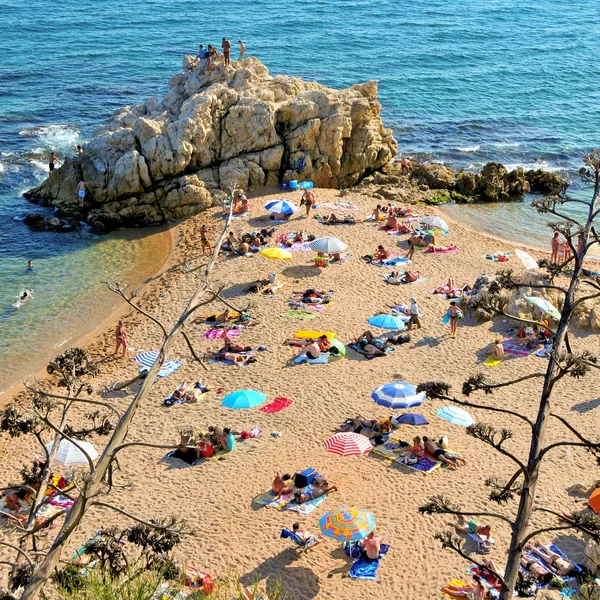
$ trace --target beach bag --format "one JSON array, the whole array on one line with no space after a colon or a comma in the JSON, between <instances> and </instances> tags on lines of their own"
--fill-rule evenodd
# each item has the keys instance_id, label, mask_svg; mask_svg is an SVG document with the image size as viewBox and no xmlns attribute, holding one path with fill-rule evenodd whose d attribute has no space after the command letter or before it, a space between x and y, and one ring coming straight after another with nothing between
<instances>
[{"instance_id":1,"label":"beach bag","mask_svg":"<svg viewBox=\"0 0 600 600\"><path fill-rule=\"evenodd\" d=\"M345 554L349 557L355 559L359 558L361 555L361 548L359 542L354 541L352 542L344 542L345 548Z\"/></svg>"},{"instance_id":2,"label":"beach bag","mask_svg":"<svg viewBox=\"0 0 600 600\"><path fill-rule=\"evenodd\" d=\"M478 544L477 553L482 555L489 554L491 551L491 543L486 539L481 541Z\"/></svg>"}]
</instances>

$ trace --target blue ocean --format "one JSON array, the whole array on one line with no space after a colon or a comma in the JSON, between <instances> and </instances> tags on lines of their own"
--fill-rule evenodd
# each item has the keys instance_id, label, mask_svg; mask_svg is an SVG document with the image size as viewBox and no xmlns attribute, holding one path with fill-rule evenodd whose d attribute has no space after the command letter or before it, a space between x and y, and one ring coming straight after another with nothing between
<instances>
[{"instance_id":1,"label":"blue ocean","mask_svg":"<svg viewBox=\"0 0 600 600\"><path fill-rule=\"evenodd\" d=\"M170 77L181 70L182 55L196 53L199 43L220 45L220 37L244 41L248 54L261 58L273 73L296 75L338 88L366 79L378 79L383 120L393 129L402 154L444 162L450 166L474 169L493 159L510 166L553 169L574 180L584 152L600 144L600 99L598 53L600 42L600 4L594 0L576 0L524 2L520 0L463 0L457 3L438 0L328 0L283 2L266 0L203 3L183 0L67 0L59 3L5 0L0 21L0 371L0 385L32 371L41 352L59 348L73 322L98 318L104 305L101 279L124 277L142 252L143 237L112 236L99 238L86 231L66 235L32 234L18 219L33 208L20 195L45 177L49 150L63 156L91 136L94 127L119 107L164 93ZM534 220L526 203L468 211L472 223L490 231L535 242L544 239L543 220ZM18 311L11 306L22 289L34 289L34 298ZM37 265L34 273L24 271L29 258Z\"/></svg>"}]
</instances>

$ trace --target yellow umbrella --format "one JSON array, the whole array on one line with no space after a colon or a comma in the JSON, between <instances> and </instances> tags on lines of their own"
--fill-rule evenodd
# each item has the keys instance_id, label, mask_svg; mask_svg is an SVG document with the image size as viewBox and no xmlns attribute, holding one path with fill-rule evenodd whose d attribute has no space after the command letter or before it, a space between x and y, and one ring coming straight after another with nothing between
<instances>
[{"instance_id":1,"label":"yellow umbrella","mask_svg":"<svg viewBox=\"0 0 600 600\"><path fill-rule=\"evenodd\" d=\"M266 257L273 260L290 260L294 257L291 252L283 249L277 248L267 248L263 250L262 249L261 254Z\"/></svg>"}]
</instances>

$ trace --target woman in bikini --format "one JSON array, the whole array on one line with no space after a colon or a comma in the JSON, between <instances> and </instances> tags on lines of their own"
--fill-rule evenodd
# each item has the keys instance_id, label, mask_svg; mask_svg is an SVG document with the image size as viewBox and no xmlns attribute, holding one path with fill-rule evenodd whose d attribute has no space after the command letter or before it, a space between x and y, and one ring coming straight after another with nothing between
<instances>
[{"instance_id":1,"label":"woman in bikini","mask_svg":"<svg viewBox=\"0 0 600 600\"><path fill-rule=\"evenodd\" d=\"M123 350L122 355L125 356L127 350L128 340L128 335L125 329L123 322L119 321L117 327L115 331L116 347L115 352L115 356L117 356L121 346Z\"/></svg>"},{"instance_id":2,"label":"woman in bikini","mask_svg":"<svg viewBox=\"0 0 600 600\"><path fill-rule=\"evenodd\" d=\"M381 261L386 260L391 257L391 252L385 249L383 245L379 245L373 257L373 261Z\"/></svg>"},{"instance_id":3,"label":"woman in bikini","mask_svg":"<svg viewBox=\"0 0 600 600\"><path fill-rule=\"evenodd\" d=\"M529 550L542 559L547 566L555 573L561 576L571 576L576 569L570 561L566 560L556 552L554 552L537 540L534 540L534 546L526 545L525 549Z\"/></svg>"},{"instance_id":4,"label":"woman in bikini","mask_svg":"<svg viewBox=\"0 0 600 600\"><path fill-rule=\"evenodd\" d=\"M455 456L449 453L438 445L430 440L426 435L422 437L426 451L430 454L437 460L445 464L454 469L458 468L458 466L466 464L466 461L461 457Z\"/></svg>"},{"instance_id":5,"label":"woman in bikini","mask_svg":"<svg viewBox=\"0 0 600 600\"><path fill-rule=\"evenodd\" d=\"M298 492L294 493L294 498L298 504L306 503L305 502L316 499L337 490L337 486L329 486L325 484L323 486L303 492Z\"/></svg>"}]
</instances>

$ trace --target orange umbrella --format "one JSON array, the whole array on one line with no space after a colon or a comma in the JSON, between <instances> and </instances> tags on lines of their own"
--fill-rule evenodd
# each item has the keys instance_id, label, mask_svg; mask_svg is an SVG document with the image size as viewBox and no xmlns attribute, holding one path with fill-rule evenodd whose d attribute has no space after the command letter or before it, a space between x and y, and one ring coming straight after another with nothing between
<instances>
[{"instance_id":1,"label":"orange umbrella","mask_svg":"<svg viewBox=\"0 0 600 600\"><path fill-rule=\"evenodd\" d=\"M600 514L600 488L596 488L592 493L589 498L588 503L589 507L597 513Z\"/></svg>"}]
</instances>

